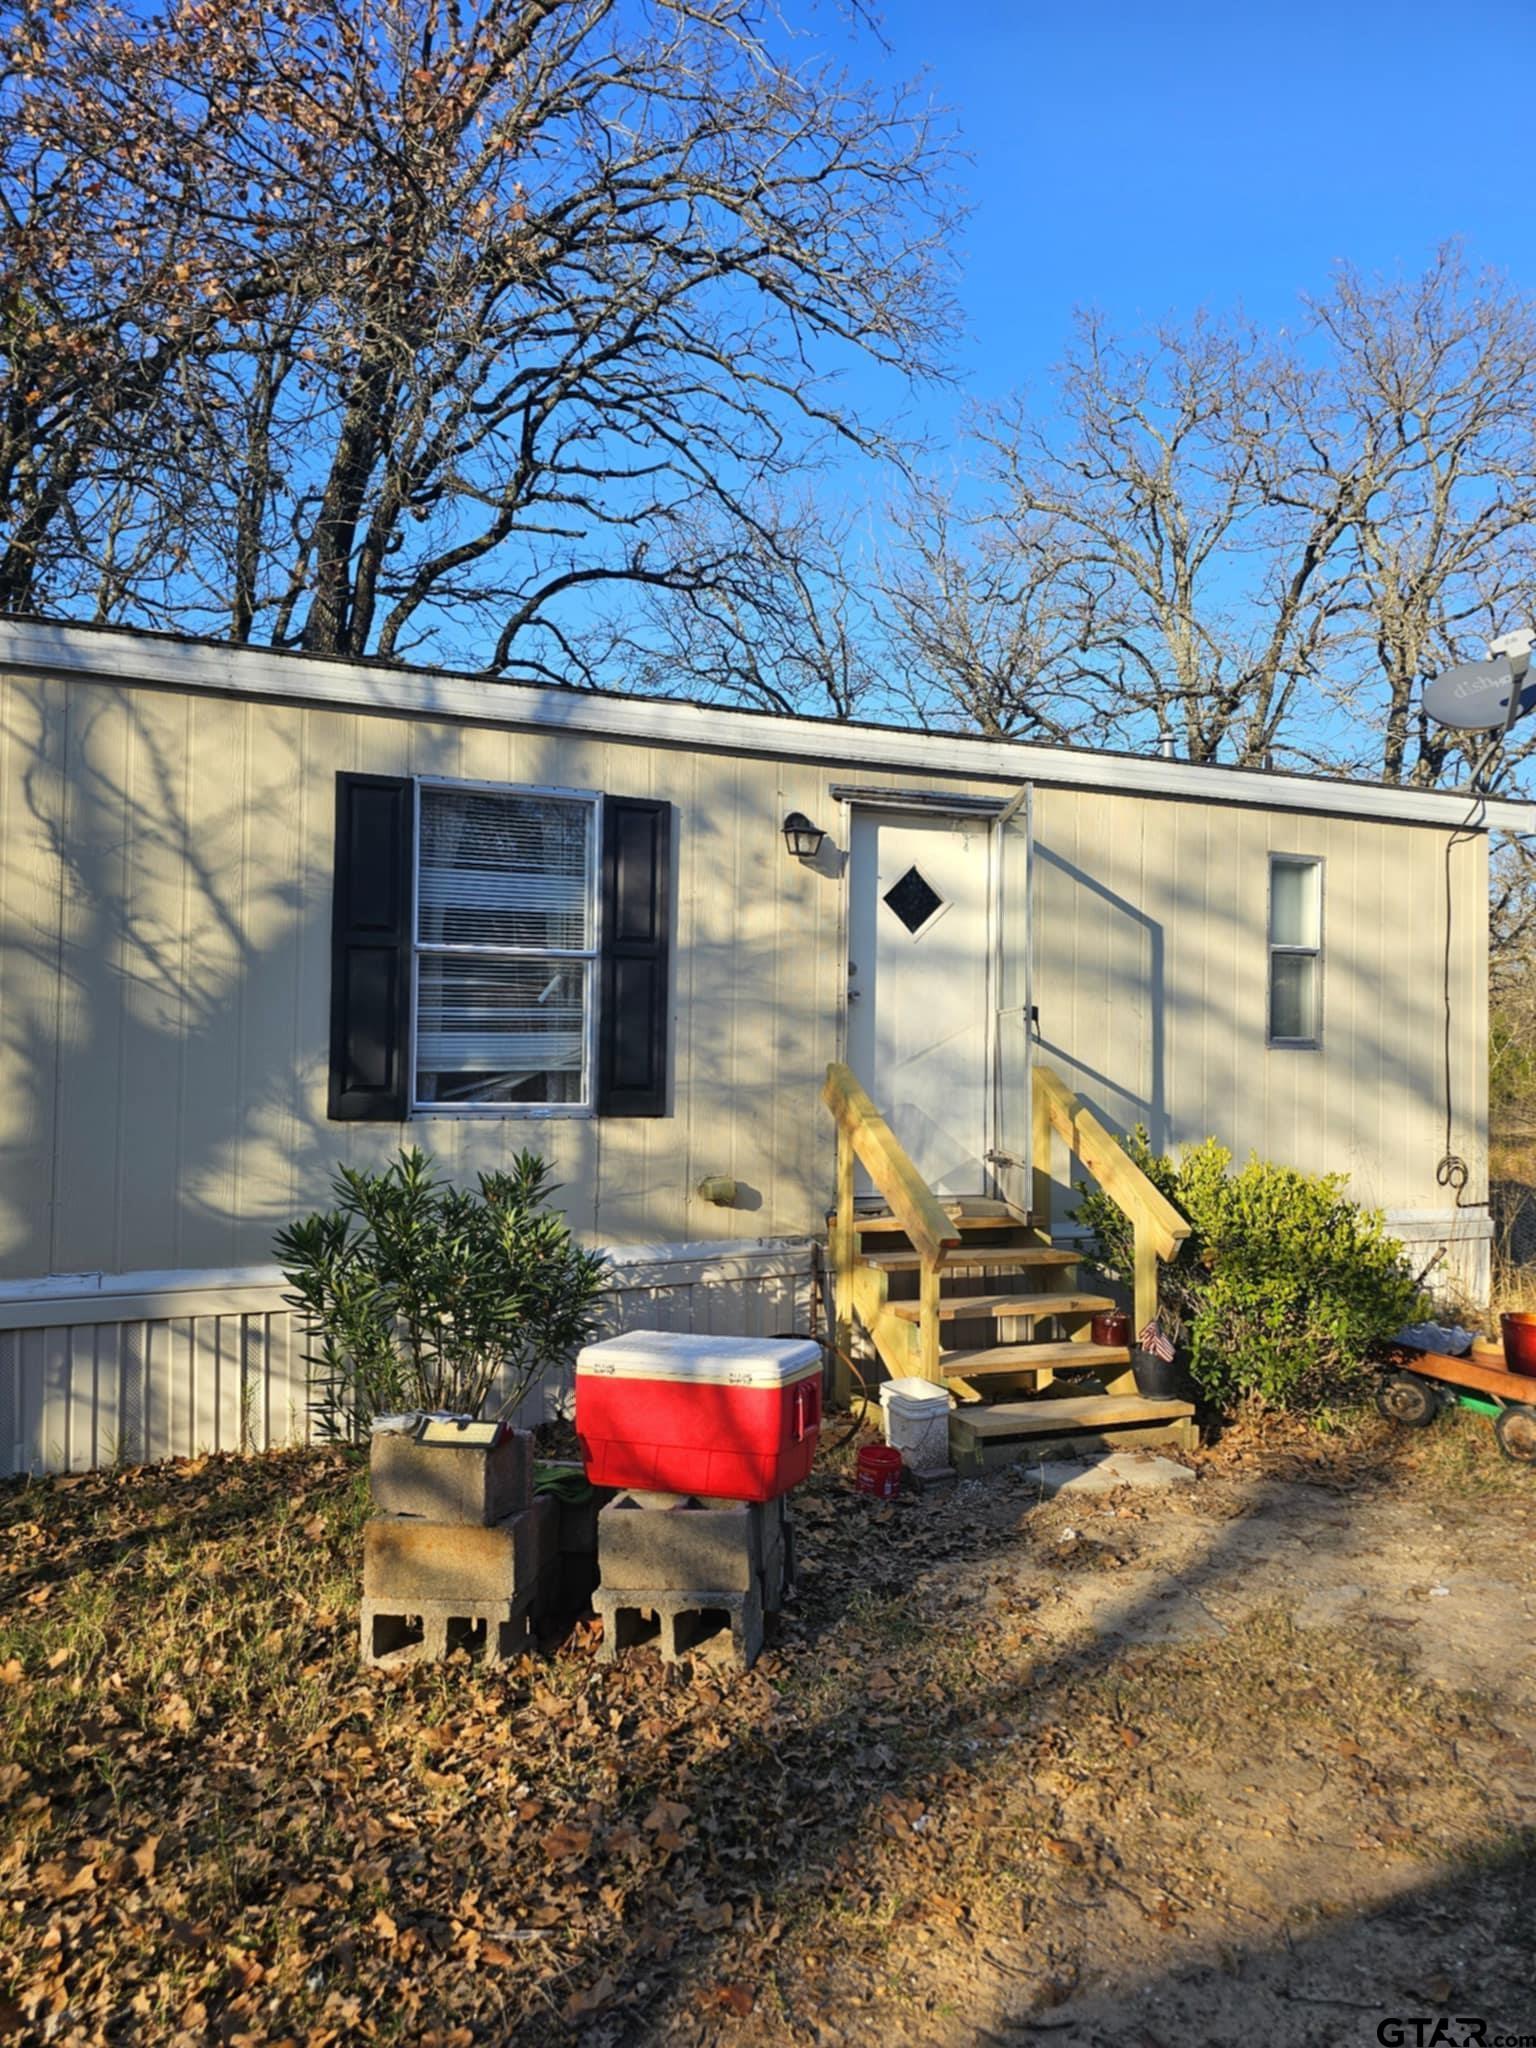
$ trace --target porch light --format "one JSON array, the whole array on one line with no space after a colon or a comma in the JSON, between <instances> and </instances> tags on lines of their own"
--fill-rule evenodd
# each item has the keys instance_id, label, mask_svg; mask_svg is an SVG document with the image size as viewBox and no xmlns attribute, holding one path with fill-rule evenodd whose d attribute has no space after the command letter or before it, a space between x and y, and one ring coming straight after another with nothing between
<instances>
[{"instance_id":1,"label":"porch light","mask_svg":"<svg viewBox=\"0 0 1536 2048\"><path fill-rule=\"evenodd\" d=\"M782 829L789 854L798 859L814 859L826 836L825 831L814 825L801 811L792 811L783 821Z\"/></svg>"}]
</instances>

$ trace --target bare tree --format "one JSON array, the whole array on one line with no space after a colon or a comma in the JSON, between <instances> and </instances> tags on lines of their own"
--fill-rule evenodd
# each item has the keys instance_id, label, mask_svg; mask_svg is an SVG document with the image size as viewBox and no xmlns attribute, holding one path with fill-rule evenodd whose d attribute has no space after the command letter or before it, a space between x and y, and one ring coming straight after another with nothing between
<instances>
[{"instance_id":1,"label":"bare tree","mask_svg":"<svg viewBox=\"0 0 1536 2048\"><path fill-rule=\"evenodd\" d=\"M1417 714L1421 684L1450 661L1479 653L1490 632L1531 617L1536 506L1536 312L1499 279L1468 277L1456 250L1445 250L1422 279L1380 285L1343 270L1299 334L1267 337L1240 323L1199 320L1127 345L1085 317L1059 376L1053 417L1015 401L978 419L973 495L932 494L903 520L903 545L885 579L909 656L910 692L936 718L990 731L1032 726L1140 746L1171 741L1186 758L1257 764L1268 758L1428 783L1463 770L1460 747Z\"/></svg>"},{"instance_id":2,"label":"bare tree","mask_svg":"<svg viewBox=\"0 0 1536 2048\"><path fill-rule=\"evenodd\" d=\"M696 568L686 587L645 589L616 622L584 637L575 647L583 677L649 695L687 695L699 701L843 720L880 713L889 695L876 655L877 632L858 564L861 551L852 514L833 515L812 498L785 507L771 501L758 509L749 528L732 533L711 516L701 516L686 553Z\"/></svg>"},{"instance_id":3,"label":"bare tree","mask_svg":"<svg viewBox=\"0 0 1536 2048\"><path fill-rule=\"evenodd\" d=\"M1017 401L984 417L977 431L993 496L975 540L983 587L994 588L998 564L1012 559L1016 607L1033 617L1041 671L1081 727L1123 744L1173 740L1188 758L1258 760L1275 746L1299 684L1313 669L1333 594L1326 574L1348 513L1339 488L1316 490L1310 503L1283 504L1274 491L1276 455L1314 380L1250 328L1198 320L1189 329L1162 328L1143 351L1121 344L1092 317L1083 318L1060 379L1061 426L1043 426Z\"/></svg>"},{"instance_id":4,"label":"bare tree","mask_svg":"<svg viewBox=\"0 0 1536 2048\"><path fill-rule=\"evenodd\" d=\"M120 546L103 583L99 535L78 513L52 560L12 524L9 538L30 565L11 602L72 604L98 586L109 616L131 609L319 652L458 655L483 646L488 671L563 676L598 595L617 586L699 592L719 573L720 546L697 550L702 514L743 562L758 548L759 505L826 443L879 447L879 435L836 401L823 374L856 355L909 375L938 371L949 321L942 143L922 103L880 93L799 58L785 32L742 0L284 0L180 0L160 19L102 0L62 0L24 15L25 62L13 65L0 111L1 179L11 205L46 211L49 166L68 182L95 264L7 382L6 402L101 312L102 263L123 220L154 258L152 291L119 361L102 363L111 431L86 440L76 469L56 468L48 514L127 494L125 524L185 508L155 580ZM16 243L9 301L29 308L56 285L60 248L44 234Z\"/></svg>"},{"instance_id":5,"label":"bare tree","mask_svg":"<svg viewBox=\"0 0 1536 2048\"><path fill-rule=\"evenodd\" d=\"M1375 742L1373 753L1342 751L1343 764L1373 767L1385 781L1433 784L1442 778L1457 743L1422 717L1421 684L1453 662L1482 652L1487 639L1530 618L1536 580L1531 537L1536 514L1536 309L1496 279L1469 277L1457 251L1447 248L1414 286L1372 283L1347 270L1315 313L1332 350L1336 416L1352 443L1360 485L1348 541L1353 625L1330 695Z\"/></svg>"},{"instance_id":6,"label":"bare tree","mask_svg":"<svg viewBox=\"0 0 1536 2048\"><path fill-rule=\"evenodd\" d=\"M884 669L890 689L927 724L979 731L989 737L1068 741L1085 737L1092 718L1078 688L1077 651L1066 606L1071 574L1049 531L1033 532L1022 546L1018 527L959 514L945 489L922 487L894 514L900 544L888 557L881 579Z\"/></svg>"}]
</instances>

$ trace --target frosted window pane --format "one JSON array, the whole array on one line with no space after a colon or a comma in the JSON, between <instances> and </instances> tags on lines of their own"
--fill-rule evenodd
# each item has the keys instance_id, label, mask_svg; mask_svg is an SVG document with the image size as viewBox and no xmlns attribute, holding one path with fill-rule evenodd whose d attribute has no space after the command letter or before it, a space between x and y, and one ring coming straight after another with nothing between
<instances>
[{"instance_id":1,"label":"frosted window pane","mask_svg":"<svg viewBox=\"0 0 1536 2048\"><path fill-rule=\"evenodd\" d=\"M1313 1040L1318 1036L1317 1014L1318 961L1315 955L1276 953L1271 955L1270 1007L1270 1036L1278 1040Z\"/></svg>"},{"instance_id":2,"label":"frosted window pane","mask_svg":"<svg viewBox=\"0 0 1536 2048\"><path fill-rule=\"evenodd\" d=\"M423 954L420 958L417 1027L417 1101L424 1103L573 1103L582 1101L583 1055L589 968L584 962Z\"/></svg>"},{"instance_id":3,"label":"frosted window pane","mask_svg":"<svg viewBox=\"0 0 1536 2048\"><path fill-rule=\"evenodd\" d=\"M419 939L424 943L584 950L591 946L589 873L591 808L585 803L564 799L429 787L422 788L419 867Z\"/></svg>"},{"instance_id":4,"label":"frosted window pane","mask_svg":"<svg viewBox=\"0 0 1536 2048\"><path fill-rule=\"evenodd\" d=\"M1271 942L1280 945L1315 946L1319 944L1319 869L1318 864L1274 861L1271 872Z\"/></svg>"}]
</instances>

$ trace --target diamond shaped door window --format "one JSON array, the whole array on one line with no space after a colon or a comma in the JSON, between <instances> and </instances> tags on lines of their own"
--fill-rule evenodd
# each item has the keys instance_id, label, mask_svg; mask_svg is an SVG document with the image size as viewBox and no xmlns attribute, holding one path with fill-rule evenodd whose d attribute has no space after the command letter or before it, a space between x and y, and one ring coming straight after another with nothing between
<instances>
[{"instance_id":1,"label":"diamond shaped door window","mask_svg":"<svg viewBox=\"0 0 1536 2048\"><path fill-rule=\"evenodd\" d=\"M883 900L911 935L917 935L944 906L944 899L914 865L907 870L885 894Z\"/></svg>"}]
</instances>

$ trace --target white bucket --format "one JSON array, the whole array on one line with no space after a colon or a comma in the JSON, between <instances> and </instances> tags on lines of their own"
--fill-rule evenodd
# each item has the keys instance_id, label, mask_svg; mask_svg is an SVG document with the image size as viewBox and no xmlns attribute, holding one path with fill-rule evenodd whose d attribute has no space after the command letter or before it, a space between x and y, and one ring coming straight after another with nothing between
<instances>
[{"instance_id":1,"label":"white bucket","mask_svg":"<svg viewBox=\"0 0 1536 2048\"><path fill-rule=\"evenodd\" d=\"M946 1388L914 1375L883 1382L880 1393L886 1444L900 1452L905 1466L917 1473L934 1473L949 1466L949 1412L953 1401Z\"/></svg>"}]
</instances>

